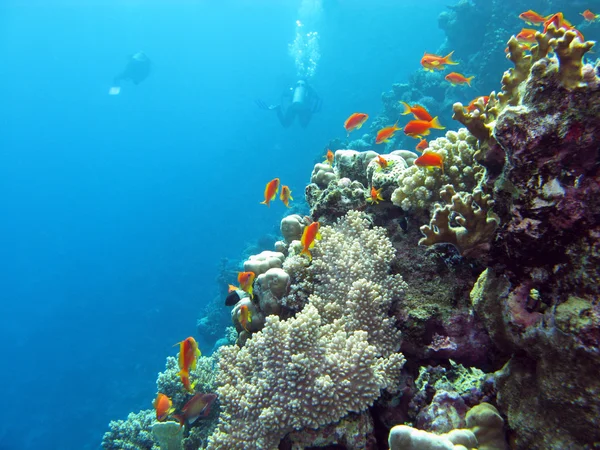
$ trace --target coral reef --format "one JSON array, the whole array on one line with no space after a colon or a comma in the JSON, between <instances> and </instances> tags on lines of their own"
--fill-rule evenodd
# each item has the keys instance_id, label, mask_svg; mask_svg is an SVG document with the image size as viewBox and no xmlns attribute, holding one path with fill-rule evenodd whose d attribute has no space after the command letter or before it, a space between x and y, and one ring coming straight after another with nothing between
<instances>
[{"instance_id":1,"label":"coral reef","mask_svg":"<svg viewBox=\"0 0 600 450\"><path fill-rule=\"evenodd\" d=\"M503 428L504 422L496 408L485 402L470 409L466 416L467 429L454 429L444 434L440 435L415 429L405 425L396 426L391 429L388 442L390 450L458 450L466 448L471 449L504 450L507 446Z\"/></svg>"},{"instance_id":2,"label":"coral reef","mask_svg":"<svg viewBox=\"0 0 600 450\"><path fill-rule=\"evenodd\" d=\"M155 440L151 431L151 426L155 419L156 414L154 410L143 410L136 414L130 413L126 420L116 420L109 423L109 431L104 434L102 445L103 449L108 450L159 450L158 444Z\"/></svg>"},{"instance_id":3,"label":"coral reef","mask_svg":"<svg viewBox=\"0 0 600 450\"><path fill-rule=\"evenodd\" d=\"M471 192L482 180L485 172L482 166L476 163L473 157L476 147L476 139L463 128L456 132L452 131L447 132L445 138L440 138L430 141L428 152L438 153L444 159L444 167L443 174L438 171L431 171L414 165L410 166L400 174L396 182L398 187L393 193L391 199L393 203L406 211L423 210L429 210L437 202L441 200L439 193L444 185L452 185L456 192Z\"/></svg>"},{"instance_id":4,"label":"coral reef","mask_svg":"<svg viewBox=\"0 0 600 450\"><path fill-rule=\"evenodd\" d=\"M216 433L211 436L209 448L274 448L287 433L305 428L319 428L340 420L349 412L364 412L380 395L382 389L396 391L400 370L405 362L403 356L397 352L400 346L400 336L388 311L401 296L404 284L399 276L389 274L390 264L394 256L394 250L382 229L369 229L369 222L363 213L352 211L334 226L322 228L323 239L314 250L313 264L308 269L319 282L314 283L307 305L293 318L282 320L277 316L267 316L264 328L245 343L244 347L221 347L219 362L219 396L223 410Z\"/></svg>"},{"instance_id":5,"label":"coral reef","mask_svg":"<svg viewBox=\"0 0 600 450\"><path fill-rule=\"evenodd\" d=\"M448 203L443 207L436 205L430 225L421 226L421 230L425 237L418 241L420 245L433 245L437 243L448 243L454 245L464 257L480 258L488 252L497 227L499 223L499 217L490 210L494 206L490 195L484 195L481 190L477 189L471 194L457 194L452 186L446 186L439 194ZM456 227L450 222L456 222Z\"/></svg>"}]
</instances>

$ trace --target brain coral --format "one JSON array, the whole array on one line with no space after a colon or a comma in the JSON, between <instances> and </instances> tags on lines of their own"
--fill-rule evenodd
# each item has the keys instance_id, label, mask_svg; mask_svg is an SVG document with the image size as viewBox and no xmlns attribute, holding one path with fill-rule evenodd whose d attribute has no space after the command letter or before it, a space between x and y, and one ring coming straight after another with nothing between
<instances>
[{"instance_id":1,"label":"brain coral","mask_svg":"<svg viewBox=\"0 0 600 450\"><path fill-rule=\"evenodd\" d=\"M222 411L218 428L209 440L209 449L275 449L287 433L307 427L316 428L338 421L348 413L364 411L379 397L382 389L395 391L404 359L398 351L400 344L400 335L388 313L394 301L401 297L405 284L399 276L389 274L390 264L394 256L393 248L383 229L369 229L366 214L352 211L334 226L322 228L323 239L315 248L310 278L316 280L306 306L294 318L283 320L276 316L269 316L262 331L254 334L241 349L235 346L222 347L219 361L218 390Z\"/></svg>"},{"instance_id":2,"label":"brain coral","mask_svg":"<svg viewBox=\"0 0 600 450\"><path fill-rule=\"evenodd\" d=\"M393 192L391 200L396 205L407 211L416 209L427 210L431 208L435 202L440 200L439 192L444 185L453 185L455 192L471 192L477 186L484 175L484 168L473 159L477 144L477 139L464 128L456 132L452 131L447 132L445 138L439 138L430 142L428 152L433 152L442 156L444 160L444 175L438 169L430 170L413 165L404 170L398 178L398 188Z\"/></svg>"}]
</instances>

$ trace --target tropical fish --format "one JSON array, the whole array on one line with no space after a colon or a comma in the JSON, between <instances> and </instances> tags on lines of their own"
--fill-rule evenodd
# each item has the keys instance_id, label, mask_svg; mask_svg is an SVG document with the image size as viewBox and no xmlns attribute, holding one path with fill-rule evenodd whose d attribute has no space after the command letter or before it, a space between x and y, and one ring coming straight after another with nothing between
<instances>
[{"instance_id":1,"label":"tropical fish","mask_svg":"<svg viewBox=\"0 0 600 450\"><path fill-rule=\"evenodd\" d=\"M365 200L369 203L378 204L379 202L384 200L382 196L381 195L382 188L376 189L373 186L371 187L370 196Z\"/></svg>"},{"instance_id":2,"label":"tropical fish","mask_svg":"<svg viewBox=\"0 0 600 450\"><path fill-rule=\"evenodd\" d=\"M218 396L212 393L197 393L185 404L178 415L174 415L179 421L182 427L186 422L191 425L195 423L200 418L204 418L208 416L212 405Z\"/></svg>"},{"instance_id":3,"label":"tropical fish","mask_svg":"<svg viewBox=\"0 0 600 450\"><path fill-rule=\"evenodd\" d=\"M482 100L483 106L487 105L487 104L489 100L489 96L479 96L472 100L465 109L469 112L473 112L476 109L480 99Z\"/></svg>"},{"instance_id":4,"label":"tropical fish","mask_svg":"<svg viewBox=\"0 0 600 450\"><path fill-rule=\"evenodd\" d=\"M533 47L534 43L521 42L520 41L519 46L522 50L529 50ZM509 53L510 50L509 47L506 47L505 49L505 53Z\"/></svg>"},{"instance_id":5,"label":"tropical fish","mask_svg":"<svg viewBox=\"0 0 600 450\"><path fill-rule=\"evenodd\" d=\"M253 299L253 283L255 279L255 273L250 271L246 272L238 272L238 282L240 286L239 287L229 284L229 293L237 290L241 290L245 292Z\"/></svg>"},{"instance_id":6,"label":"tropical fish","mask_svg":"<svg viewBox=\"0 0 600 450\"><path fill-rule=\"evenodd\" d=\"M379 166L380 169L384 169L388 167L389 163L385 158L379 155L378 154L376 161Z\"/></svg>"},{"instance_id":7,"label":"tropical fish","mask_svg":"<svg viewBox=\"0 0 600 450\"><path fill-rule=\"evenodd\" d=\"M325 161L324 162L329 164L332 165L333 165L334 159L334 153L329 149L328 148L326 155Z\"/></svg>"},{"instance_id":8,"label":"tropical fish","mask_svg":"<svg viewBox=\"0 0 600 450\"><path fill-rule=\"evenodd\" d=\"M443 57L438 55L425 53L421 60L421 64L425 70L431 71L438 70L444 70L446 65L456 65L459 64L451 60L451 57L454 52L454 50L447 55Z\"/></svg>"},{"instance_id":9,"label":"tropical fish","mask_svg":"<svg viewBox=\"0 0 600 450\"><path fill-rule=\"evenodd\" d=\"M345 122L343 127L346 129L348 136L351 131L356 129L360 129L361 127L369 117L368 114L360 113L352 113Z\"/></svg>"},{"instance_id":10,"label":"tropical fish","mask_svg":"<svg viewBox=\"0 0 600 450\"><path fill-rule=\"evenodd\" d=\"M172 401L169 397L162 393L159 393L153 403L153 405L156 411L156 420L160 422L164 421L171 414L176 410L172 405Z\"/></svg>"},{"instance_id":11,"label":"tropical fish","mask_svg":"<svg viewBox=\"0 0 600 450\"><path fill-rule=\"evenodd\" d=\"M392 126L386 127L378 131L376 138L376 144L379 144L384 142L388 143L393 136L394 136L395 132L401 129L402 128L397 127L397 123Z\"/></svg>"},{"instance_id":12,"label":"tropical fish","mask_svg":"<svg viewBox=\"0 0 600 450\"><path fill-rule=\"evenodd\" d=\"M412 120L405 126L404 131L405 134L412 137L422 139L422 136L429 135L431 128L438 129L445 129L445 127L441 126L437 117L436 117L430 121L418 120Z\"/></svg>"},{"instance_id":13,"label":"tropical fish","mask_svg":"<svg viewBox=\"0 0 600 450\"><path fill-rule=\"evenodd\" d=\"M599 19L600 19L600 14L595 14L588 9L581 13L579 14L582 15L586 21L591 22L595 21Z\"/></svg>"},{"instance_id":14,"label":"tropical fish","mask_svg":"<svg viewBox=\"0 0 600 450\"><path fill-rule=\"evenodd\" d=\"M194 386L190 385L189 373L196 368L197 359L201 354L196 341L193 337L189 337L175 345L180 345L179 360L178 362L180 370L178 373L185 388L188 392L192 392Z\"/></svg>"},{"instance_id":15,"label":"tropical fish","mask_svg":"<svg viewBox=\"0 0 600 450\"><path fill-rule=\"evenodd\" d=\"M570 30L575 32L578 38L583 42L584 40L583 34L578 30L568 21L564 17L563 12L559 12L549 17L551 18L544 22L544 26L543 33L546 33L550 25L553 24L556 29L562 28L566 30Z\"/></svg>"},{"instance_id":16,"label":"tropical fish","mask_svg":"<svg viewBox=\"0 0 600 450\"><path fill-rule=\"evenodd\" d=\"M281 189L280 198L286 207L289 207L289 201L294 199L292 198L290 189L287 185L283 185Z\"/></svg>"},{"instance_id":17,"label":"tropical fish","mask_svg":"<svg viewBox=\"0 0 600 450\"><path fill-rule=\"evenodd\" d=\"M241 326L248 332L247 325L252 322L252 314L247 305L243 304L239 309L239 315L238 319Z\"/></svg>"},{"instance_id":18,"label":"tropical fish","mask_svg":"<svg viewBox=\"0 0 600 450\"><path fill-rule=\"evenodd\" d=\"M417 104L411 105L405 102L401 101L400 102L404 107L404 111L401 115L413 114L416 119L421 120L425 120L429 121L433 119L429 112L422 106Z\"/></svg>"},{"instance_id":19,"label":"tropical fish","mask_svg":"<svg viewBox=\"0 0 600 450\"><path fill-rule=\"evenodd\" d=\"M275 178L266 184L264 194L265 200L260 204L265 204L269 207L271 201L275 200L279 189L280 182L280 178Z\"/></svg>"},{"instance_id":20,"label":"tropical fish","mask_svg":"<svg viewBox=\"0 0 600 450\"><path fill-rule=\"evenodd\" d=\"M443 175L444 172L443 163L443 158L439 154L431 152L423 154L414 161L415 166L430 168L428 167L437 167L441 169Z\"/></svg>"},{"instance_id":21,"label":"tropical fish","mask_svg":"<svg viewBox=\"0 0 600 450\"><path fill-rule=\"evenodd\" d=\"M524 12L519 15L519 18L525 21L527 24L532 25L540 25L546 21L550 16L545 17L532 10L527 10L529 11Z\"/></svg>"},{"instance_id":22,"label":"tropical fish","mask_svg":"<svg viewBox=\"0 0 600 450\"><path fill-rule=\"evenodd\" d=\"M309 250L314 247L314 241L322 238L319 232L320 224L316 221L311 223L304 228L303 233L301 239L302 249L301 254L305 254L312 260L312 256Z\"/></svg>"},{"instance_id":23,"label":"tropical fish","mask_svg":"<svg viewBox=\"0 0 600 450\"><path fill-rule=\"evenodd\" d=\"M517 41L521 43L535 43L536 41L535 34L536 36L537 30L533 29L523 28L516 36Z\"/></svg>"},{"instance_id":24,"label":"tropical fish","mask_svg":"<svg viewBox=\"0 0 600 450\"><path fill-rule=\"evenodd\" d=\"M421 151L421 152L427 148L428 147L428 143L426 139L422 138L418 144L416 146L416 150Z\"/></svg>"},{"instance_id":25,"label":"tropical fish","mask_svg":"<svg viewBox=\"0 0 600 450\"><path fill-rule=\"evenodd\" d=\"M446 75L445 79L450 82L453 86L464 84L471 86L471 81L474 77L475 76L466 77L463 75L459 73L455 72L452 72L447 75Z\"/></svg>"}]
</instances>

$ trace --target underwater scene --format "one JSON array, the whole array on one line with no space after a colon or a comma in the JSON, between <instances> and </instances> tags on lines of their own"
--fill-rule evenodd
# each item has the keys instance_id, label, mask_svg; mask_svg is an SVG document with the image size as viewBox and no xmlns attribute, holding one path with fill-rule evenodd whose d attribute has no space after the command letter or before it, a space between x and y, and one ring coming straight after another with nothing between
<instances>
[{"instance_id":1,"label":"underwater scene","mask_svg":"<svg viewBox=\"0 0 600 450\"><path fill-rule=\"evenodd\" d=\"M568 0L3 0L0 4L0 337L4 364L0 376L4 397L0 434L0 450L305 450L600 449L600 48L600 0Z\"/></svg>"}]
</instances>

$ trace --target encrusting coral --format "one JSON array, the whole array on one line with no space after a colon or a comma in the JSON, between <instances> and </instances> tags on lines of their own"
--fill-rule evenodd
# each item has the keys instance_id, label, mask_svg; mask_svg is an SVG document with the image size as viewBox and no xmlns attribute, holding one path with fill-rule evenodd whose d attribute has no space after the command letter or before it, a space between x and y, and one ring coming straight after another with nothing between
<instances>
[{"instance_id":1,"label":"encrusting coral","mask_svg":"<svg viewBox=\"0 0 600 450\"><path fill-rule=\"evenodd\" d=\"M398 187L394 191L391 197L392 202L406 211L429 210L440 198L439 193L443 186L452 185L456 192L471 192L481 181L485 172L484 168L475 161L473 156L476 150L476 139L463 128L456 132L452 131L446 132L446 137L433 140L429 143L428 152L436 153L442 156L444 167L443 174L438 170L432 171L419 167L413 164L399 174L396 182Z\"/></svg>"},{"instance_id":2,"label":"encrusting coral","mask_svg":"<svg viewBox=\"0 0 600 450\"><path fill-rule=\"evenodd\" d=\"M334 226L321 228L323 239L313 252L312 277L319 279L309 297L307 305L293 318L282 320L277 316L268 316L264 328L247 340L243 348L232 346L221 348L219 362L219 395L222 411L218 428L210 438L209 449L225 448L236 449L274 449L288 432L305 428L318 428L340 420L348 413L365 411L380 396L381 390L396 391L404 358L399 352L400 338L393 319L387 315L393 303L401 297L404 285L400 277L388 273L395 252L383 229L369 229L369 223L364 213L353 211Z\"/></svg>"},{"instance_id":3,"label":"encrusting coral","mask_svg":"<svg viewBox=\"0 0 600 450\"><path fill-rule=\"evenodd\" d=\"M462 256L474 258L483 256L489 251L495 231L499 223L499 217L491 211L493 201L490 195L484 195L480 189L476 189L472 194L456 193L452 186L447 186L439 193L447 202L446 206L436 205L430 224L420 228L425 237L420 240L418 244L430 246L439 243L448 243L453 245L458 249ZM458 226L452 225L454 221Z\"/></svg>"}]
</instances>

